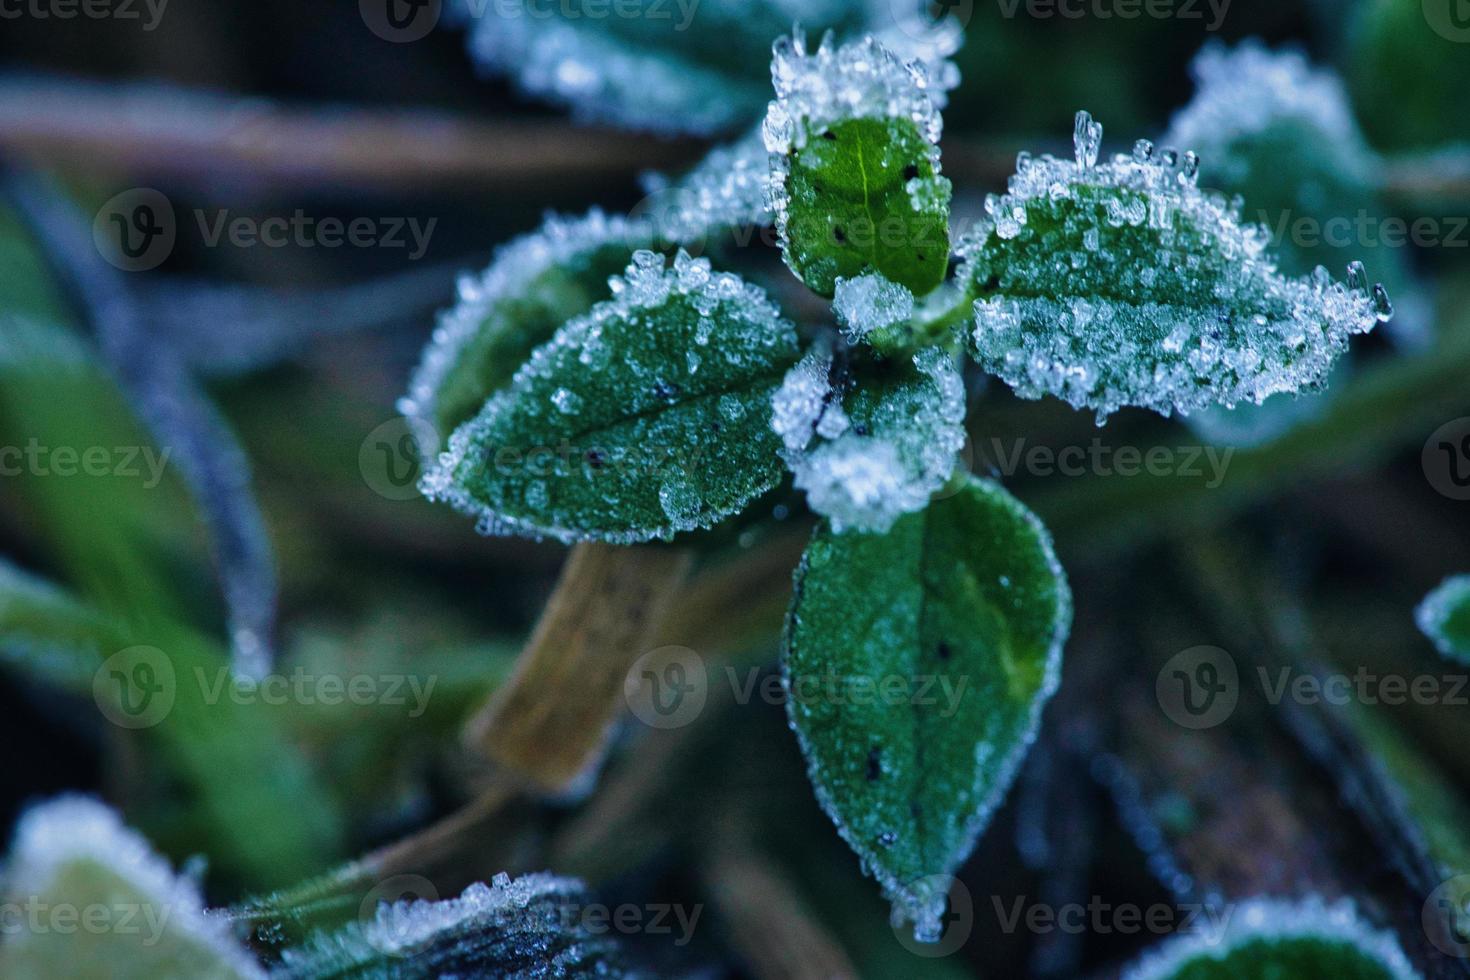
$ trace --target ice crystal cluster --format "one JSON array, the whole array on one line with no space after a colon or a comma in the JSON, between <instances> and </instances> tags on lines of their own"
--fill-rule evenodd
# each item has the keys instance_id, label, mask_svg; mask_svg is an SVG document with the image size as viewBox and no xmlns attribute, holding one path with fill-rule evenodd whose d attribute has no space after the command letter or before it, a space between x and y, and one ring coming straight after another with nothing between
<instances>
[{"instance_id":1,"label":"ice crystal cluster","mask_svg":"<svg viewBox=\"0 0 1470 980\"><path fill-rule=\"evenodd\" d=\"M820 349L807 356L789 374L773 398L772 425L782 442L784 458L813 510L827 517L834 531L884 532L903 514L922 510L953 472L964 439L965 391L952 356L939 348L926 348L913 356L910 372L860 387L832 381L832 354Z\"/></svg>"},{"instance_id":2,"label":"ice crystal cluster","mask_svg":"<svg viewBox=\"0 0 1470 980\"><path fill-rule=\"evenodd\" d=\"M490 398L474 420L460 427L421 484L425 494L479 517L485 533L521 533L569 541L588 536L591 527L603 541L633 542L708 526L771 487L780 476L768 414L769 395L798 354L795 331L760 289L681 251L670 263L656 253L640 249L624 273L610 282L611 298L565 324L550 342L536 349L505 389Z\"/></svg>"},{"instance_id":3,"label":"ice crystal cluster","mask_svg":"<svg viewBox=\"0 0 1470 980\"><path fill-rule=\"evenodd\" d=\"M1425 597L1416 610L1416 622L1420 630L1431 640L1443 656L1465 662L1470 662L1470 575L1456 575L1447 579Z\"/></svg>"},{"instance_id":4,"label":"ice crystal cluster","mask_svg":"<svg viewBox=\"0 0 1470 980\"><path fill-rule=\"evenodd\" d=\"M284 951L282 975L286 977L344 976L406 980L452 976L511 976L527 980L573 976L627 977L617 944L605 934L595 935L579 924L576 915L591 901L583 885L575 880L538 872L514 879L498 873L490 884L473 883L457 898L437 901L411 900L380 904L372 918L329 935L319 935L303 947Z\"/></svg>"},{"instance_id":5,"label":"ice crystal cluster","mask_svg":"<svg viewBox=\"0 0 1470 980\"><path fill-rule=\"evenodd\" d=\"M1350 901L1330 903L1314 896L1298 901L1261 898L1203 913L1200 930L1170 940L1125 971L1122 980L1209 980L1214 977L1381 976L1391 980L1417 980L1418 976L1392 933L1374 929L1358 915Z\"/></svg>"},{"instance_id":6,"label":"ice crystal cluster","mask_svg":"<svg viewBox=\"0 0 1470 980\"><path fill-rule=\"evenodd\" d=\"M0 950L0 973L9 976L62 976L64 968L113 971L116 976L205 976L227 980L264 980L265 972L234 938L226 921L208 915L197 885L190 878L176 876L166 860L155 853L141 836L125 826L114 811L94 799L68 795L27 810L18 823L3 880L4 894L56 906L87 910L104 909L128 918L113 920L116 930L81 929L67 934L45 930L10 935Z\"/></svg>"},{"instance_id":7,"label":"ice crystal cluster","mask_svg":"<svg viewBox=\"0 0 1470 980\"><path fill-rule=\"evenodd\" d=\"M1098 163L1101 129L1086 113L1078 113L1074 160L1021 155L1006 194L986 200L987 219L959 249L967 262L962 275L978 291L971 348L981 364L1029 399L1051 394L1098 413L1099 421L1126 404L1185 414L1217 404L1259 403L1272 394L1318 387L1352 335L1366 332L1392 314L1384 289L1370 286L1361 265L1350 266L1347 286L1334 281L1324 268L1305 278L1283 277L1267 254L1265 230L1241 223L1238 211L1220 197L1198 190L1199 157L1139 141L1131 154Z\"/></svg>"},{"instance_id":8,"label":"ice crystal cluster","mask_svg":"<svg viewBox=\"0 0 1470 980\"><path fill-rule=\"evenodd\" d=\"M873 335L908 322L914 313L915 299L910 291L875 272L848 279L838 278L832 306L850 341L858 342Z\"/></svg>"}]
</instances>

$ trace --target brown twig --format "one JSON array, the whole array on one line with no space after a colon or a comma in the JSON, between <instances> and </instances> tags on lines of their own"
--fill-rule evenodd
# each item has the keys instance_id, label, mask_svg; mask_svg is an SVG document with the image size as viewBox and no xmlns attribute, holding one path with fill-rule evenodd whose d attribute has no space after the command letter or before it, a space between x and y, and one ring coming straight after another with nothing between
<instances>
[{"instance_id":1,"label":"brown twig","mask_svg":"<svg viewBox=\"0 0 1470 980\"><path fill-rule=\"evenodd\" d=\"M648 168L678 170L696 161L702 144L689 140L651 140L640 134L574 126L566 121L482 120L431 110L373 110L343 106L292 106L266 99L178 89L155 84L116 85L77 79L14 75L0 77L0 151L43 165L90 172L101 170L144 176L191 178L233 176L256 183L418 187L431 184L499 188L505 185L574 181L601 182L618 173L631 177Z\"/></svg>"}]
</instances>

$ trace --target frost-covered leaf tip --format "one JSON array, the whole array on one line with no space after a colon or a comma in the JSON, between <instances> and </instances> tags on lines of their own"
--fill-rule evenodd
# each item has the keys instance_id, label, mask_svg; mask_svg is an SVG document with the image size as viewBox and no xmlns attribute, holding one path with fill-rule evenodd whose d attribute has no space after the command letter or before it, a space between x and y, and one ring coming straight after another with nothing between
<instances>
[{"instance_id":1,"label":"frost-covered leaf tip","mask_svg":"<svg viewBox=\"0 0 1470 980\"><path fill-rule=\"evenodd\" d=\"M461 425L421 484L425 494L479 517L482 532L630 543L709 526L733 514L780 479L779 444L770 424L770 397L799 353L795 331L761 290L680 251L670 264L656 252L638 251L624 273L610 282L612 298L560 328L470 422Z\"/></svg>"},{"instance_id":2,"label":"frost-covered leaf tip","mask_svg":"<svg viewBox=\"0 0 1470 980\"><path fill-rule=\"evenodd\" d=\"M938 143L942 127L928 68L920 61L905 62L871 36L838 47L828 35L814 52L808 52L804 35L799 31L774 43L771 69L776 98L770 103L762 130L771 158L771 200L785 260L794 273L816 292L832 297L837 278L876 272L922 296L938 286L946 273L950 247L948 223L950 184L940 173Z\"/></svg>"},{"instance_id":3,"label":"frost-covered leaf tip","mask_svg":"<svg viewBox=\"0 0 1470 980\"><path fill-rule=\"evenodd\" d=\"M1422 632L1431 640L1443 656L1470 663L1470 575L1456 575L1447 579L1425 597L1416 610L1416 622Z\"/></svg>"},{"instance_id":4,"label":"frost-covered leaf tip","mask_svg":"<svg viewBox=\"0 0 1470 980\"><path fill-rule=\"evenodd\" d=\"M785 638L789 718L802 744L818 799L854 851L922 941L938 939L950 881L1002 799L1037 729L1042 707L1059 682L1061 651L1071 623L1071 594L1046 530L1026 508L994 483L968 476L953 492L898 520L886 534L836 534L829 524L817 530L798 569ZM862 685L880 697L848 697ZM844 687L832 689L831 679L844 678Z\"/></svg>"},{"instance_id":5,"label":"frost-covered leaf tip","mask_svg":"<svg viewBox=\"0 0 1470 980\"><path fill-rule=\"evenodd\" d=\"M1096 409L1100 421L1122 406L1140 406L1167 414L1246 402L1257 404L1273 394L1318 388L1353 334L1366 332L1393 313L1385 289L1370 286L1360 263L1350 267L1346 286L1333 280L1321 266L1311 277L1285 278L1267 254L1265 230L1242 223L1237 209L1219 196L1198 190L1199 160L1192 152L1156 151L1141 139L1130 154L1098 162L1102 128L1085 113L1077 114L1074 160L1021 155L1006 194L986 200L987 217L961 247L963 280L977 297L971 350L982 365L1027 398L1053 394L1076 407Z\"/></svg>"}]
</instances>

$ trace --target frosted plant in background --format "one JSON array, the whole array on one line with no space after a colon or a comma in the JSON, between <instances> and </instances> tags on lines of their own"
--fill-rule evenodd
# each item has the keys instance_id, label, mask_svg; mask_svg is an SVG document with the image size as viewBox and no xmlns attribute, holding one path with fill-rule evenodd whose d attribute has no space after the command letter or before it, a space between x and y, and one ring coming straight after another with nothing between
<instances>
[{"instance_id":1,"label":"frosted plant in background","mask_svg":"<svg viewBox=\"0 0 1470 980\"><path fill-rule=\"evenodd\" d=\"M3 892L7 899L55 909L70 908L90 916L99 911L109 914L104 928L96 928L89 918L85 928L10 931L0 948L0 974L9 977L110 976L119 977L207 977L222 980L264 980L265 972L234 938L227 922L207 914L196 882L175 875L166 860L154 853L141 836L124 826L116 812L90 798L68 796L32 808L20 818L4 872Z\"/></svg>"},{"instance_id":2,"label":"frosted plant in background","mask_svg":"<svg viewBox=\"0 0 1470 980\"><path fill-rule=\"evenodd\" d=\"M1200 916L1199 931L1169 940L1125 971L1122 980L1206 980L1248 977L1352 977L1414 980L1418 977L1392 933L1374 929L1359 916L1350 902L1327 903L1315 896L1298 901L1261 898L1206 911Z\"/></svg>"},{"instance_id":3,"label":"frosted plant in background","mask_svg":"<svg viewBox=\"0 0 1470 980\"><path fill-rule=\"evenodd\" d=\"M1420 630L1431 640L1443 656L1463 662L1470 662L1470 575L1456 575L1447 579L1425 597L1416 610L1416 622Z\"/></svg>"},{"instance_id":4,"label":"frosted plant in background","mask_svg":"<svg viewBox=\"0 0 1470 980\"><path fill-rule=\"evenodd\" d=\"M716 148L698 165L677 181L660 174L647 174L642 182L648 196L633 212L652 222L661 239L684 246L702 244L713 231L724 228L752 229L769 224L773 220L768 201L769 179L768 155L761 134L754 131L729 146Z\"/></svg>"},{"instance_id":5,"label":"frosted plant in background","mask_svg":"<svg viewBox=\"0 0 1470 980\"><path fill-rule=\"evenodd\" d=\"M798 23L815 30L833 29L844 37L874 31L910 59L938 62L956 51L962 38L962 26L951 18L934 22L920 0L700 0L694 3L644 2L621 6L600 18L574 6L531 13L521 7L473 0L454 0L448 11L466 28L470 53L482 71L511 77L526 94L571 108L578 119L664 133L712 134L740 129L754 120L767 96L763 73L771 39Z\"/></svg>"},{"instance_id":6,"label":"frosted plant in background","mask_svg":"<svg viewBox=\"0 0 1470 980\"><path fill-rule=\"evenodd\" d=\"M1052 395L1104 418L1127 405L1181 414L1318 390L1350 340L1391 316L1388 294L1353 261L1342 284L1321 267L1299 277L1280 271L1264 230L1241 220L1239 205L1199 188L1200 157L1138 141L1130 155L1102 156L1102 127L1085 112L1076 114L1073 159L1021 155L1005 193L990 196L976 232L950 247L950 182L940 173L941 108L957 74L946 60L958 38L947 22L912 32L893 21L866 37L827 36L813 49L799 30L770 47L771 99L759 134L718 149L683 178L653 178L625 233L650 239L597 302L596 269L581 252L534 246L533 275L514 275L514 249L488 275L503 303L470 295L437 335L420 371L408 406L451 432L421 489L479 518L482 532L632 544L712 527L748 508L788 472L817 523L796 577L784 641L788 709L819 800L841 835L920 939L938 938L947 888L1005 795L1057 685L1072 596L1045 526L1002 487L963 472L967 394L960 367L964 354L1028 399ZM774 304L800 287L767 293L679 247L752 242L763 223L774 222L785 267L831 311L794 324ZM922 676L948 681L953 697L943 708L898 701L859 705L802 698L812 680L833 676L871 681ZM1256 132L1252 114L1297 113L1313 125L1340 126L1321 86L1276 93L1301 68L1252 53L1269 92L1230 132ZM524 316L526 283L548 283L567 265L567 315L558 323L549 297ZM619 231L593 254L621 262L630 244ZM720 261L770 271L743 251L716 249ZM1209 93L1196 117L1225 111Z\"/></svg>"}]
</instances>

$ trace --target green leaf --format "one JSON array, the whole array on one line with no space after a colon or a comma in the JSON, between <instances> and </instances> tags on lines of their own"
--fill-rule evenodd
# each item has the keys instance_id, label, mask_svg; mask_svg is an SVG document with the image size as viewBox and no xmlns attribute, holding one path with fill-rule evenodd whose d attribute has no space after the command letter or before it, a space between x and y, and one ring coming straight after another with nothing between
<instances>
[{"instance_id":1,"label":"green leaf","mask_svg":"<svg viewBox=\"0 0 1470 980\"><path fill-rule=\"evenodd\" d=\"M33 808L21 818L6 868L5 893L21 929L12 932L8 921L6 942L0 945L0 975L18 980L64 977L107 977L122 980L151 980L158 977L190 977L205 980L264 980L265 972L237 941L224 921L207 916L196 884L176 876L140 835L123 826L116 813L96 801L80 797L65 797Z\"/></svg>"},{"instance_id":2,"label":"green leaf","mask_svg":"<svg viewBox=\"0 0 1470 980\"><path fill-rule=\"evenodd\" d=\"M1041 708L1058 683L1061 651L1071 620L1070 592L1046 530L1031 513L995 483L967 476L951 496L935 500L925 511L900 518L886 535L837 534L827 525L816 531L799 568L785 636L789 715L803 747L817 796L843 836L922 940L937 938L950 878L969 853L1009 785L1037 727Z\"/></svg>"},{"instance_id":3,"label":"green leaf","mask_svg":"<svg viewBox=\"0 0 1470 980\"><path fill-rule=\"evenodd\" d=\"M1327 905L1318 898L1294 902L1271 899L1257 899L1204 912L1201 931L1168 941L1123 973L1124 980L1272 980L1289 977L1295 980L1408 980L1417 976L1393 935L1375 930L1356 915L1350 902Z\"/></svg>"},{"instance_id":4,"label":"green leaf","mask_svg":"<svg viewBox=\"0 0 1470 980\"><path fill-rule=\"evenodd\" d=\"M964 442L965 389L952 355L937 348L927 348L903 362L853 366L843 363L834 382L831 350L818 348L793 367L774 396L772 424L784 443L783 456L795 477L795 487L806 491L810 508L828 518L833 530L887 531L900 516L923 509L951 475Z\"/></svg>"},{"instance_id":5,"label":"green leaf","mask_svg":"<svg viewBox=\"0 0 1470 980\"><path fill-rule=\"evenodd\" d=\"M542 978L619 977L627 975L619 945L603 931L585 926L582 919L592 899L579 881L540 873L514 879L498 874L490 885L474 883L458 899L412 901L378 905L375 915L330 934L319 935L303 947L286 950L278 976L284 980L432 980L446 976Z\"/></svg>"},{"instance_id":6,"label":"green leaf","mask_svg":"<svg viewBox=\"0 0 1470 980\"><path fill-rule=\"evenodd\" d=\"M624 276L612 283L615 298L567 324L518 371L509 388L492 397L478 416L455 431L447 453L424 479L425 493L479 517L484 532L546 535L565 541L585 539L629 543L709 526L737 511L780 480L779 444L770 427L770 396L798 354L796 333L762 291L681 252L667 270L661 256L639 251Z\"/></svg>"},{"instance_id":7,"label":"green leaf","mask_svg":"<svg viewBox=\"0 0 1470 980\"><path fill-rule=\"evenodd\" d=\"M971 349L979 363L1029 399L1049 394L1097 411L1100 420L1126 404L1185 414L1214 405L1258 404L1270 395L1320 387L1351 335L1365 332L1392 314L1385 290L1369 288L1362 266L1350 266L1348 287L1330 280L1325 268L1302 280L1283 277L1267 255L1265 230L1240 223L1238 214L1220 197L1197 189L1198 158L1170 150L1157 155L1148 141L1139 141L1132 154L1097 163L1102 131L1085 112L1077 114L1076 161L1021 155L1007 195L986 200L987 218L961 248L966 260L961 279L977 298Z\"/></svg>"},{"instance_id":8,"label":"green leaf","mask_svg":"<svg viewBox=\"0 0 1470 980\"><path fill-rule=\"evenodd\" d=\"M1448 578L1425 598L1416 611L1416 621L1421 630L1444 656L1464 662L1470 662L1470 575L1458 575Z\"/></svg>"},{"instance_id":9,"label":"green leaf","mask_svg":"<svg viewBox=\"0 0 1470 980\"><path fill-rule=\"evenodd\" d=\"M815 291L831 298L838 280L874 271L922 297L943 282L949 260L949 181L938 174L940 119L923 66L907 65L872 37L835 49L826 39L816 53L808 54L801 33L777 41L771 70L778 98L770 104L765 124L766 148L772 153L774 204L784 258L793 272Z\"/></svg>"},{"instance_id":10,"label":"green leaf","mask_svg":"<svg viewBox=\"0 0 1470 980\"><path fill-rule=\"evenodd\" d=\"M486 272L459 282L459 304L442 315L410 383L409 393L399 406L405 416L429 422L441 440L477 412L490 396L505 387L533 350L550 339L563 322L586 313L596 302L610 298L607 280L625 267L633 251L649 241L651 229L643 223L608 216L595 208L580 220L549 217L542 227L503 246Z\"/></svg>"}]
</instances>

